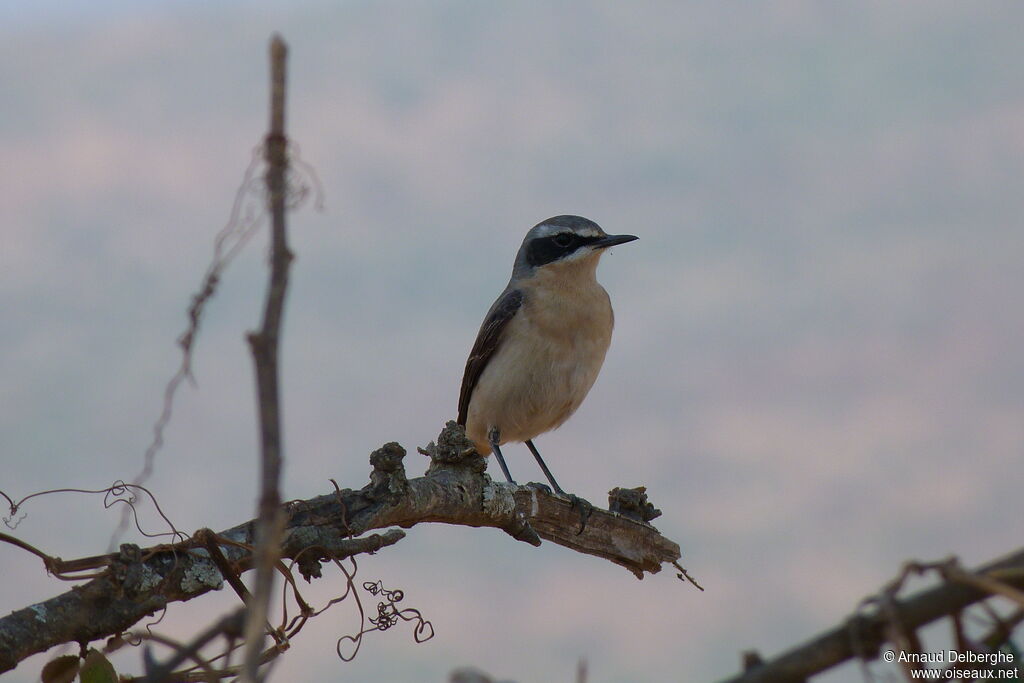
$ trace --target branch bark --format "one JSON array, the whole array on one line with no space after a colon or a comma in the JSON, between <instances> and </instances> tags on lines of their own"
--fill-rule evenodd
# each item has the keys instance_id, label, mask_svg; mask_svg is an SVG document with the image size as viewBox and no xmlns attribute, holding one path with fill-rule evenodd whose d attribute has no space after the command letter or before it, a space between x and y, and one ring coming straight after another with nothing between
<instances>
[{"instance_id":1,"label":"branch bark","mask_svg":"<svg viewBox=\"0 0 1024 683\"><path fill-rule=\"evenodd\" d=\"M403 462L406 452L398 443L390 443L371 454L371 483L359 490L346 489L280 506L284 519L280 556L298 560L299 570L307 579L320 576L320 562L378 550L396 543L406 535L401 529L428 522L497 528L530 545L540 545L542 538L576 551L604 558L628 569L639 578L679 559L679 546L646 522L613 511L594 509L580 533L580 509L537 485L516 486L493 482L485 473L486 461L474 452L461 427L450 421L437 440L423 451L431 457L425 476L407 480ZM46 601L16 611L0 620L0 672L12 669L24 658L62 643L84 643L122 633L141 620L176 601L187 601L222 587L224 576L204 544L209 542L208 532L201 532L185 543L143 549L127 544L109 558L103 575ZM221 554L239 574L253 568L258 520L251 520L221 532L217 544Z\"/></svg>"},{"instance_id":2,"label":"branch bark","mask_svg":"<svg viewBox=\"0 0 1024 683\"><path fill-rule=\"evenodd\" d=\"M755 661L748 670L721 683L801 683L810 677L855 657L875 660L881 647L887 640L887 630L891 622L890 615L881 610L872 614L858 614L840 625L766 662ZM894 600L892 607L895 615L904 629L911 631L943 617L957 613L972 604L993 596L993 592L956 580L952 580L903 600ZM1024 548L1009 555L982 566L973 572L978 575L999 575L1001 582L1016 588L1024 588Z\"/></svg>"},{"instance_id":3,"label":"branch bark","mask_svg":"<svg viewBox=\"0 0 1024 683\"><path fill-rule=\"evenodd\" d=\"M244 634L245 644L241 682L246 683L258 681L259 658L263 648L269 603L274 581L274 569L283 521L280 511L281 498L279 483L282 464L282 441L278 362L280 337L291 254L287 244L286 215L287 139L285 135L285 84L287 48L280 36L274 35L270 44L271 78L270 128L263 148L267 164L266 183L271 220L270 270L261 330L248 336L255 365L261 441L261 491L258 506L259 523L257 532L255 586L247 605Z\"/></svg>"}]
</instances>

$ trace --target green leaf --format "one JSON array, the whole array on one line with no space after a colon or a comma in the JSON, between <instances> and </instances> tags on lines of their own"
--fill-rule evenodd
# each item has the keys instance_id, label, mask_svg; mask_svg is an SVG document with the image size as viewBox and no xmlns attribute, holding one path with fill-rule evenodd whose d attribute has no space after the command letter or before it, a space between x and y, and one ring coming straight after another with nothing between
<instances>
[{"instance_id":1,"label":"green leaf","mask_svg":"<svg viewBox=\"0 0 1024 683\"><path fill-rule=\"evenodd\" d=\"M80 683L118 683L118 676L114 668L107 658L101 653L94 649L90 649L86 656L81 668L79 675Z\"/></svg>"}]
</instances>

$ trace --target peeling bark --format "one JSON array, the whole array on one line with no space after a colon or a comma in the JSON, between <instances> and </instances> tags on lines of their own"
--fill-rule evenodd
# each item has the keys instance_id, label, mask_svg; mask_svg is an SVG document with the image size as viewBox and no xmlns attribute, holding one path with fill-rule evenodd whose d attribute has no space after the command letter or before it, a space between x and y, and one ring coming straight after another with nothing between
<instances>
[{"instance_id":1,"label":"peeling bark","mask_svg":"<svg viewBox=\"0 0 1024 683\"><path fill-rule=\"evenodd\" d=\"M581 532L581 503L573 503L537 485L518 486L493 482L485 473L486 461L473 451L461 428L450 421L437 440L422 452L432 458L425 476L407 480L403 464L405 449L392 442L371 454L371 482L360 490L342 489L314 498L286 503L282 507L286 519L280 556L298 560L300 573L308 579L320 576L320 562L378 550L398 542L406 534L399 529L430 522L501 529L517 540L539 546L542 538L576 551L604 558L628 569L639 578L679 559L679 546L643 521L601 509L592 509ZM217 544L222 558L210 557L208 529L185 542L142 549L125 543L118 554L107 556L103 575L46 601L12 613L0 620L0 672L12 669L24 658L65 642L85 643L119 634L173 602L190 600L222 587L225 578L218 566L226 562L239 574L252 568L257 520L251 520L221 532Z\"/></svg>"}]
</instances>

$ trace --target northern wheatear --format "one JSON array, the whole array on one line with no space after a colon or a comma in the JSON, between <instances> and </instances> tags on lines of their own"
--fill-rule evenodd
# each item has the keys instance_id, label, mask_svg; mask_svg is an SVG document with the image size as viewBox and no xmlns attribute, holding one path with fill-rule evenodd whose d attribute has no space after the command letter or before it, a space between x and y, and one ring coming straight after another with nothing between
<instances>
[{"instance_id":1,"label":"northern wheatear","mask_svg":"<svg viewBox=\"0 0 1024 683\"><path fill-rule=\"evenodd\" d=\"M518 251L509 283L487 313L467 361L459 399L458 420L482 456L493 451L507 480L514 484L499 447L504 443L525 441L556 493L564 495L532 442L532 438L561 426L579 407L599 375L611 338L615 318L607 292L596 280L596 268L604 249L638 239L632 235L608 235L594 222L578 216L562 215L544 221L530 229Z\"/></svg>"}]
</instances>

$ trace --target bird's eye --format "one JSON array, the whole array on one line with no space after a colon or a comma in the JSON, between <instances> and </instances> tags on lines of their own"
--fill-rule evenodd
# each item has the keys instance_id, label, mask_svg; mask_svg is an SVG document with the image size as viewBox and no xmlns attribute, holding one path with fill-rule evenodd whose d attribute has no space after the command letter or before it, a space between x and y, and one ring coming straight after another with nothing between
<instances>
[{"instance_id":1,"label":"bird's eye","mask_svg":"<svg viewBox=\"0 0 1024 683\"><path fill-rule=\"evenodd\" d=\"M564 248L568 247L572 244L574 240L573 235L567 233L563 233L557 235L553 237L553 242L559 247Z\"/></svg>"}]
</instances>

